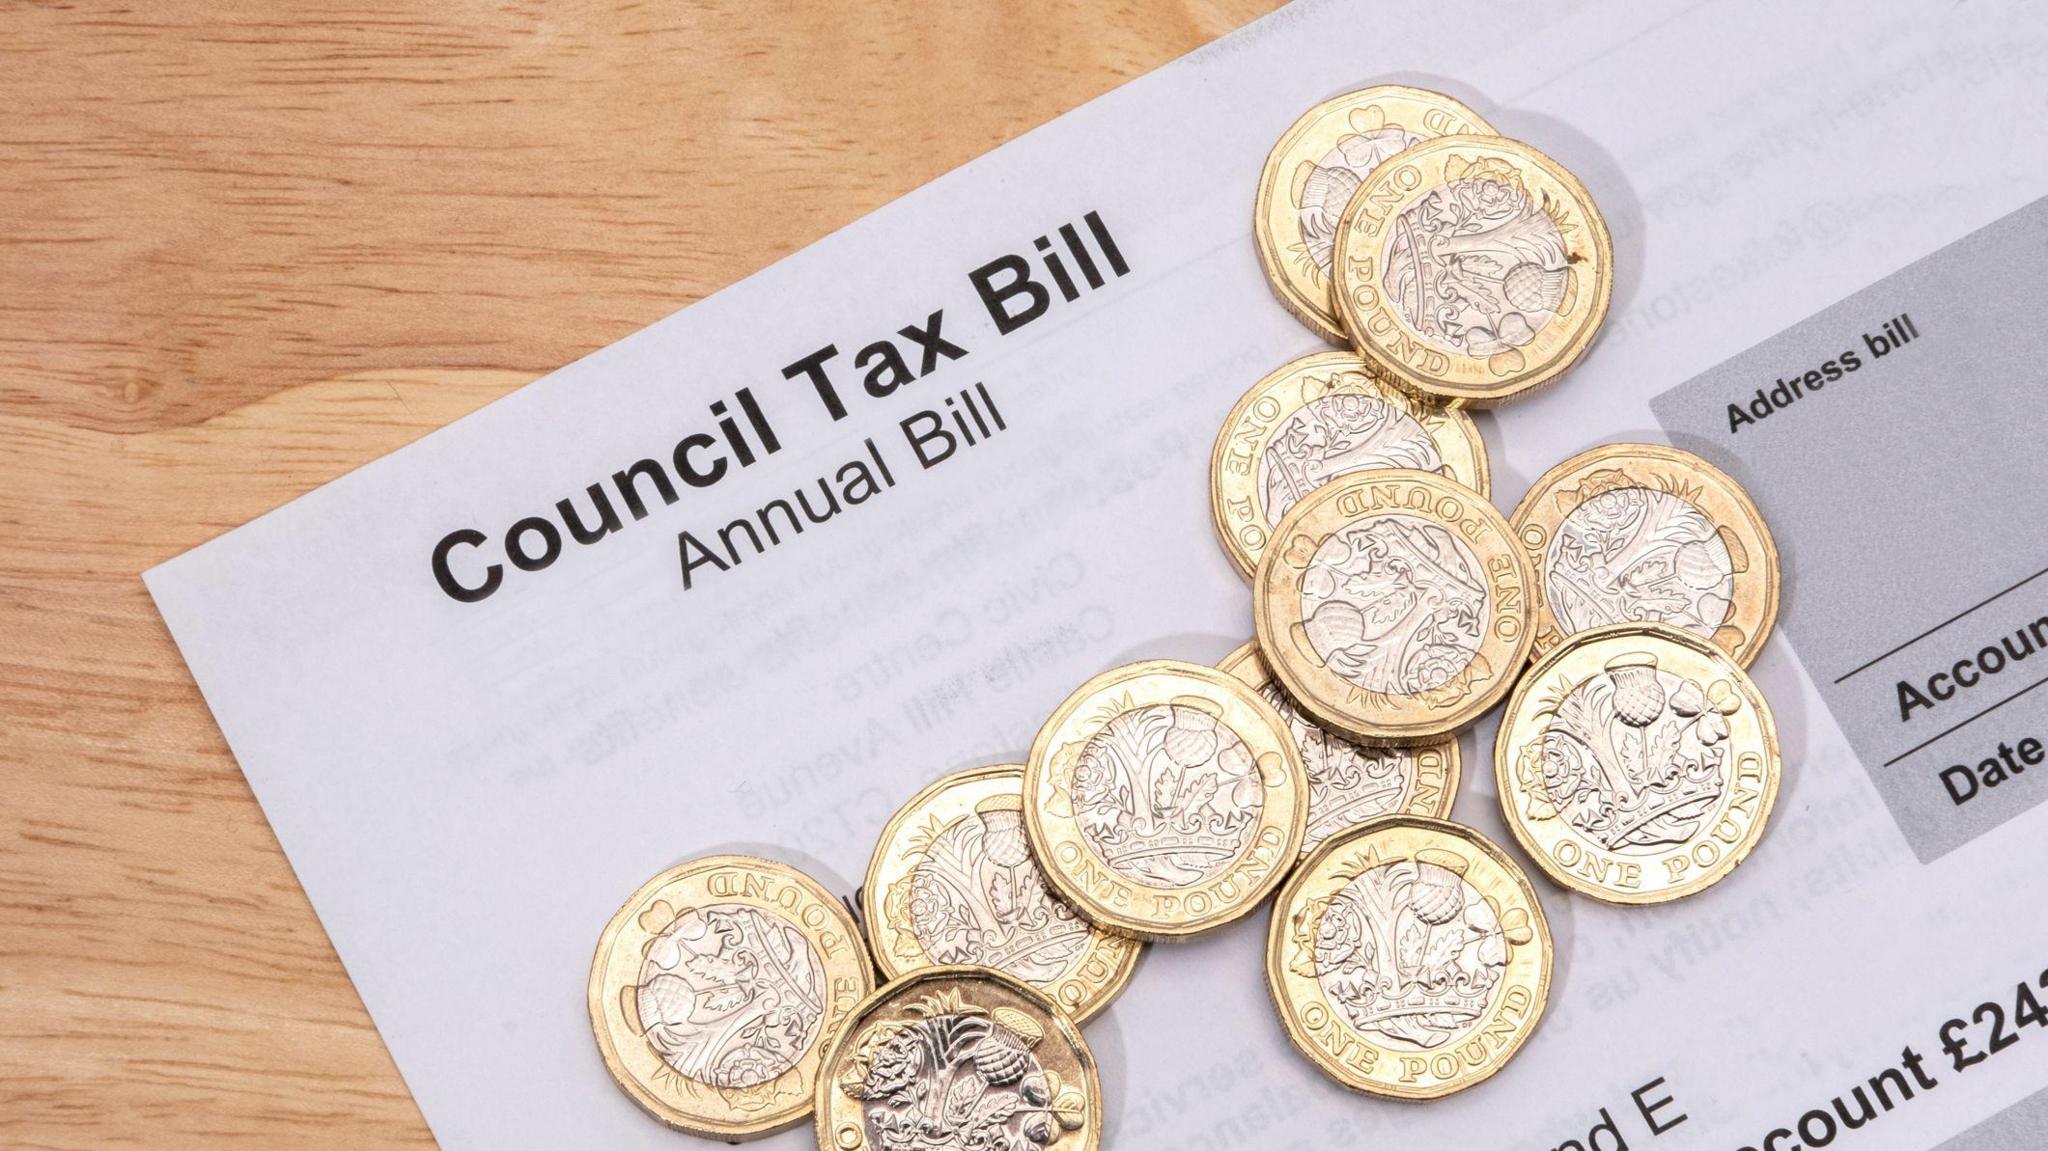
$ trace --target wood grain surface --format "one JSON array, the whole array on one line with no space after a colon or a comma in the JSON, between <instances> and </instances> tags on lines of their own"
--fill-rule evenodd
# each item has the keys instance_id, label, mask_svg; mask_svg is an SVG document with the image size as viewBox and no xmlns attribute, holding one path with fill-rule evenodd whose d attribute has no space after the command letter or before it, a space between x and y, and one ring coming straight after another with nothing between
<instances>
[{"instance_id":1,"label":"wood grain surface","mask_svg":"<svg viewBox=\"0 0 2048 1151\"><path fill-rule=\"evenodd\" d=\"M0 1147L355 1147L429 1144L428 1134L144 590L139 573L763 266L1009 138L1263 13L1270 0L1140 0L951 8L897 4L232 2L24 6L0 1L0 770Z\"/></svg>"}]
</instances>

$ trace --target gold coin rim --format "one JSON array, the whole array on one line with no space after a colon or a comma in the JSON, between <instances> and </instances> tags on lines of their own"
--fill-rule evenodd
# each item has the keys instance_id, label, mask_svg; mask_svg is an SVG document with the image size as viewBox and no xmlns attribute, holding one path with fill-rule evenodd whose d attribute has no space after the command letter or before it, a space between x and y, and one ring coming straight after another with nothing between
<instances>
[{"instance_id":1,"label":"gold coin rim","mask_svg":"<svg viewBox=\"0 0 2048 1151\"><path fill-rule=\"evenodd\" d=\"M1321 724L1358 742L1376 746L1410 746L1461 732L1506 697L1518 672L1527 665L1533 634L1534 577L1525 553L1512 535L1507 521L1487 498L1437 474L1406 469L1383 469L1346 476L1323 485L1293 505L1273 533L1276 542L1301 531L1301 522L1352 488L1391 483L1411 483L1441 489L1439 495L1457 498L1472 507L1500 537L1522 590L1521 630L1494 667L1487 686L1435 720L1389 723L1330 702L1283 654L1282 641L1298 620L1298 609L1277 613L1286 617L1284 625L1276 616L1274 600L1292 596L1291 603L1299 605L1299 581L1277 586L1283 548L1268 546L1252 579L1254 628L1263 658L1289 695ZM1487 556L1471 540L1464 540L1481 562L1483 575ZM1319 674L1348 688L1356 686L1338 676ZM1391 509L1374 514L1419 514L1410 509ZM1323 532L1315 539L1318 545L1332 533ZM1490 628L1481 653L1492 643Z\"/></svg>"},{"instance_id":2,"label":"gold coin rim","mask_svg":"<svg viewBox=\"0 0 2048 1151\"><path fill-rule=\"evenodd\" d=\"M1098 1063L1077 1021L1037 988L995 969L973 965L936 965L893 979L869 992L850 1010L831 1035L812 1094L810 1113L816 1116L814 1135L819 1151L858 1151L839 1146L830 1134L831 1091L838 1081L837 1071L847 1043L856 1035L864 1018L881 1006L922 983L944 980L992 982L1007 989L1043 1011L1072 1050L1083 1073L1088 1110L1087 1138L1075 1147L1058 1151L1097 1151L1103 1128L1103 1105ZM869 1146L863 1136L862 1147Z\"/></svg>"},{"instance_id":3,"label":"gold coin rim","mask_svg":"<svg viewBox=\"0 0 2048 1151\"><path fill-rule=\"evenodd\" d=\"M1359 1093L1410 1102L1439 1099L1475 1087L1505 1069L1538 1028L1545 1016L1555 967L1555 944L1541 899L1527 873L1503 848L1474 828L1450 820L1408 815L1388 815L1359 825L1328 840L1300 864L1273 901L1268 926L1265 965L1269 998L1290 1042L1324 1074L1342 1086ZM1447 1082L1435 1088L1408 1089L1356 1079L1332 1062L1308 1039L1284 998L1285 953L1295 901L1327 857L1375 834L1402 827L1431 832L1468 843L1499 865L1524 898L1539 941L1540 969L1532 992L1533 1004L1527 1026L1519 1029L1511 1046L1480 1075Z\"/></svg>"},{"instance_id":4,"label":"gold coin rim","mask_svg":"<svg viewBox=\"0 0 2048 1151\"><path fill-rule=\"evenodd\" d=\"M1234 405L1219 430L1210 458L1210 485L1212 525L1224 551L1242 576L1250 578L1266 545L1261 544L1256 555L1231 531L1229 506L1234 498L1250 502L1260 525L1265 524L1265 510L1254 477L1238 477L1225 469L1225 462L1234 456L1235 431L1255 404L1287 386L1295 378L1326 367L1334 371L1355 370L1372 380L1372 390L1346 389L1357 394L1372 393L1385 402L1398 406L1425 429L1441 456L1451 455L1446 446L1456 450L1463 462L1469 460L1473 482L1467 483L1453 475L1446 477L1488 497L1491 489L1490 461L1485 443L1469 414L1386 381L1378 367L1351 351L1321 351L1294 359L1268 373L1248 389ZM1255 461L1270 443L1273 429L1307 405L1273 397L1284 409L1267 427L1252 451ZM1264 529L1268 543L1278 529L1275 525ZM1442 420L1441 426L1432 427L1430 420ZM1405 409L1423 408L1423 415Z\"/></svg>"},{"instance_id":5,"label":"gold coin rim","mask_svg":"<svg viewBox=\"0 0 2048 1151\"><path fill-rule=\"evenodd\" d=\"M1034 737L1026 764L1025 801L1027 836L1040 867L1057 894L1084 916L1104 929L1145 941L1178 941L1245 918L1283 882L1299 856L1307 818L1307 777L1288 727L1274 708L1236 677L1206 665L1167 659L1150 659L1124 664L1096 675L1069 694L1047 718ZM1054 736L1087 704L1128 681L1153 676L1183 680L1188 687L1224 694L1255 713L1269 727L1274 750L1282 757L1293 797L1279 863L1238 902L1202 918L1168 922L1110 908L1071 880L1048 847L1053 838L1047 822L1056 818L1064 825L1074 824L1074 817L1051 817L1038 798L1045 785ZM1152 890L1128 880L1103 863L1118 882L1139 891ZM1230 875L1181 889L1180 894L1207 889ZM1261 823L1271 808L1271 790L1261 810ZM1250 746L1252 734L1232 728ZM1200 695L1200 690L1181 690L1173 696ZM1078 827L1071 834L1080 842ZM1255 761L1261 752L1253 747Z\"/></svg>"},{"instance_id":6,"label":"gold coin rim","mask_svg":"<svg viewBox=\"0 0 2048 1151\"><path fill-rule=\"evenodd\" d=\"M1753 557L1747 580L1738 577L1737 594L1731 598L1731 623L1739 619L1748 624L1746 641L1725 650L1745 669L1754 661L1773 631L1780 606L1781 584L1780 556L1767 523L1744 487L1721 469L1695 454L1670 445L1643 443L1611 443L1590 448L1550 468L1532 484L1510 518L1516 541L1527 553L1536 573L1534 658L1539 658L1570 638L1561 631L1547 598L1548 550L1565 516L1553 514L1551 495L1568 480L1601 465L1624 461L1640 461L1693 473L1737 509L1743 522L1715 525L1747 535L1742 541ZM1542 542L1532 544L1523 532L1532 525L1544 532Z\"/></svg>"},{"instance_id":7,"label":"gold coin rim","mask_svg":"<svg viewBox=\"0 0 2048 1151\"><path fill-rule=\"evenodd\" d=\"M880 912L884 868L907 824L948 791L988 781L1014 779L1019 799L1023 800L1026 768L1020 764L998 764L966 769L945 775L924 787L891 816L876 842L862 886L860 900L870 956L886 982L934 967L959 966L928 962L914 967L899 960L885 944L884 933L892 940L899 930ZM1124 949L1108 981L1090 984L1089 998L1075 1008L1064 1008L1078 1024L1087 1022L1113 1002L1129 983L1146 945L1143 941L1106 931L1083 918L1093 935L1111 938ZM913 933L905 933L928 960L929 956ZM1102 945L1102 939L1092 937L1087 949L1091 952Z\"/></svg>"},{"instance_id":8,"label":"gold coin rim","mask_svg":"<svg viewBox=\"0 0 2048 1151\"><path fill-rule=\"evenodd\" d=\"M684 1111L660 1099L623 1067L605 1020L606 1002L617 994L605 986L605 964L626 924L638 915L656 892L697 872L725 867L758 868L774 871L803 888L833 912L855 950L863 1000L875 987L871 958L862 932L839 899L806 872L780 861L737 853L722 853L693 858L664 869L643 883L620 905L603 930L593 954L587 988L587 1004L593 1035L609 1077L642 1111L666 1127L687 1134L736 1142L760 1138L792 1129L811 1116L814 1092L801 1094L796 1102L742 1123ZM829 1026L822 1030L811 1052L813 1060L821 1057L833 1033Z\"/></svg>"},{"instance_id":9,"label":"gold coin rim","mask_svg":"<svg viewBox=\"0 0 2048 1151\"><path fill-rule=\"evenodd\" d=\"M1401 814L1427 818L1448 819L1455 805L1462 771L1462 756L1459 737L1451 733L1432 741L1395 747L1363 745L1370 750L1411 752L1418 755L1433 751L1441 756L1443 783L1438 803L1415 806L1408 806L1348 825L1312 846L1307 843L1306 830L1299 860L1304 861L1328 841L1375 820ZM1239 679L1256 692L1259 687L1245 671L1254 666L1284 692L1285 688L1272 673L1254 639L1243 644L1217 664L1218 669ZM1312 799L1307 823L1313 825ZM1349 739L1340 732L1328 732L1334 737Z\"/></svg>"},{"instance_id":10,"label":"gold coin rim","mask_svg":"<svg viewBox=\"0 0 2048 1151\"><path fill-rule=\"evenodd\" d=\"M1482 130L1478 135L1495 132L1494 127L1467 105L1443 93L1408 85L1384 84L1353 90L1320 102L1295 119L1270 148L1257 185L1252 233L1261 267L1276 298L1288 312L1321 338L1339 345L1349 342L1344 319L1335 301L1337 282L1334 249L1331 278L1320 302L1308 298L1286 274L1281 253L1274 248L1279 241L1267 228L1283 160L1322 119L1336 112L1386 100L1408 100L1432 110L1445 110Z\"/></svg>"},{"instance_id":11,"label":"gold coin rim","mask_svg":"<svg viewBox=\"0 0 2048 1151\"><path fill-rule=\"evenodd\" d=\"M1464 149L1485 151L1516 165L1525 176L1531 170L1542 174L1579 213L1589 238L1594 271L1586 316L1535 370L1524 369L1490 384L1484 364L1473 370L1458 372L1458 362L1473 359L1429 346L1448 360L1451 368L1441 377L1411 368L1374 339L1370 325L1362 322L1350 276L1345 273L1355 215L1379 185L1390 181L1401 166L1391 161L1382 165L1355 191L1341 219L1334 242L1333 266L1337 271L1339 309L1348 330L1360 355L1380 366L1389 380L1448 402L1477 408L1492 407L1531 393L1559 379L1584 356L1602 329L1611 303L1614 260L1611 236L1596 202L1575 175L1552 158L1524 142L1503 136L1464 135L1437 137L1397 154L1411 165L1439 164L1449 154ZM1416 196L1442 185L1440 180L1425 180L1415 191L1397 194L1388 215L1407 209ZM1377 278L1386 270L1380 266L1370 287L1379 297L1386 295ZM1587 254L1583 243L1568 245L1572 255L1582 258ZM1390 321L1407 330L1398 316Z\"/></svg>"},{"instance_id":12,"label":"gold coin rim","mask_svg":"<svg viewBox=\"0 0 2048 1151\"><path fill-rule=\"evenodd\" d=\"M1623 624L1609 625L1576 633L1532 665L1519 681L1501 717L1494 744L1494 774L1502 818L1516 842L1550 880L1564 888L1615 906L1653 906L1697 895L1723 881L1751 856L1768 828L1783 775L1782 755L1770 702L1743 667L1723 649L1687 631L1662 624ZM1597 885L1557 866L1526 826L1517 802L1522 793L1513 779L1513 747L1522 741L1513 738L1523 706L1539 681L1580 648L1622 637L1662 639L1721 664L1755 710L1763 737L1766 778L1756 813L1739 844L1725 852L1716 864L1685 884L1651 893L1627 893Z\"/></svg>"}]
</instances>

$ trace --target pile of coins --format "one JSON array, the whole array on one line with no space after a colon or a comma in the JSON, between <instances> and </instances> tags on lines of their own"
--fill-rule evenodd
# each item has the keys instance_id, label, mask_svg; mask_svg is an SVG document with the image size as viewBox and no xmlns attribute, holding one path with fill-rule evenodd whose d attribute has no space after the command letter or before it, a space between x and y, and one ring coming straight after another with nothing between
<instances>
[{"instance_id":1,"label":"pile of coins","mask_svg":"<svg viewBox=\"0 0 2048 1151\"><path fill-rule=\"evenodd\" d=\"M1467 409L1497 405L1557 379L1587 350L1611 297L1612 248L1597 206L1571 173L1443 94L1376 86L1317 105L1284 134L1264 166L1253 225L1262 264L1281 302L1326 340L1351 346L1286 363L1252 386L1225 419L1212 458L1211 503L1223 550L1250 581L1254 639L1216 667L1154 659L1111 669L1075 689L1040 727L1025 761L942 777L912 798L885 826L853 909L782 863L727 855L693 860L654 877L603 931L589 981L589 1014L607 1068L639 1106L673 1128L736 1140L814 1119L820 1151L911 1148L1094 1149L1104 1118L1095 1064L1079 1028L1123 989L1148 941L1184 939L1237 920L1271 900L1265 976L1286 1035L1315 1066L1346 1087L1397 1099L1435 1099L1486 1080L1526 1043L1548 1002L1553 945L1538 893L1512 855L1452 818L1460 774L1458 733L1506 700L1492 757L1501 812L1521 851L1561 887L1616 904L1655 904L1698 892L1729 874L1763 834L1781 768L1769 706L1743 670L1771 630L1777 609L1777 553L1755 507L1736 483L1697 457L1660 445L1608 444L1556 465L1506 517L1490 503L1487 452Z\"/></svg>"}]
</instances>

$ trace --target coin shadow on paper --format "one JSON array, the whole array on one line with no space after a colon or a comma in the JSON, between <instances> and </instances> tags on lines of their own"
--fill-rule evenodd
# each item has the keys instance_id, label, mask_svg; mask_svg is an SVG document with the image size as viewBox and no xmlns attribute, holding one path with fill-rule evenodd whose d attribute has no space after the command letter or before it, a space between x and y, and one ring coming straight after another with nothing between
<instances>
[{"instance_id":1,"label":"coin shadow on paper","mask_svg":"<svg viewBox=\"0 0 2048 1151\"><path fill-rule=\"evenodd\" d=\"M1780 781L1771 821L1776 824L1797 809L1796 798L1804 782L1804 773L1797 768L1810 760L1810 731L1805 691L1797 665L1781 635L1773 633L1747 671L1769 706L1780 749ZM1773 835L1768 824L1754 851L1767 853ZM1780 611L1790 589L1788 581L1780 578Z\"/></svg>"},{"instance_id":2,"label":"coin shadow on paper","mask_svg":"<svg viewBox=\"0 0 2048 1151\"><path fill-rule=\"evenodd\" d=\"M1099 1082L1100 1098L1104 1100L1104 1130L1113 1136L1118 1121L1117 1102L1129 1098L1129 1081L1125 1040L1115 1003L1087 1021L1082 1027L1085 1039L1096 1064ZM1136 980L1149 958L1149 948L1142 952L1131 978Z\"/></svg>"},{"instance_id":3,"label":"coin shadow on paper","mask_svg":"<svg viewBox=\"0 0 2048 1151\"><path fill-rule=\"evenodd\" d=\"M1251 637L1251 624L1246 618L1246 635L1234 638L1206 632L1190 632L1152 637L1119 651L1105 665L1105 669L1143 660L1156 659L1172 659L1214 667Z\"/></svg>"}]
</instances>

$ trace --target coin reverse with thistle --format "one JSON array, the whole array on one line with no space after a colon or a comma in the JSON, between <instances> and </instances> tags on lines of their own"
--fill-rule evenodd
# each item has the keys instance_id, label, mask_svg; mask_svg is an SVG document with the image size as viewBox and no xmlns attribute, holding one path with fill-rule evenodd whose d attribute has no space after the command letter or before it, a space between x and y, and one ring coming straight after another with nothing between
<instances>
[{"instance_id":1,"label":"coin reverse with thistle","mask_svg":"<svg viewBox=\"0 0 2048 1151\"><path fill-rule=\"evenodd\" d=\"M1101 1143L1103 1112L1095 1059L1075 1023L1038 990L985 967L942 966L924 969L893 981L858 1005L836 1032L815 1090L816 1138L820 1151L1094 1151Z\"/></svg>"},{"instance_id":2,"label":"coin reverse with thistle","mask_svg":"<svg viewBox=\"0 0 2048 1151\"><path fill-rule=\"evenodd\" d=\"M1393 815L1333 836L1295 872L1274 902L1266 956L1268 987L1290 1041L1324 1073L1353 1090L1408 1100L1435 1099L1470 1087L1500 1071L1532 1033L1547 1006L1553 946L1543 911L1526 876L1500 849L1469 828L1441 820Z\"/></svg>"},{"instance_id":3,"label":"coin reverse with thistle","mask_svg":"<svg viewBox=\"0 0 2048 1151\"><path fill-rule=\"evenodd\" d=\"M1740 485L1697 455L1660 444L1610 444L1591 449L1557 465L1534 482L1510 521L1538 576L1535 652L1540 657L1570 635L1596 626L1633 622L1665 623L1711 640L1747 667L1773 628L1779 599L1779 563L1774 541L1757 508Z\"/></svg>"},{"instance_id":4,"label":"coin reverse with thistle","mask_svg":"<svg viewBox=\"0 0 2048 1151\"><path fill-rule=\"evenodd\" d=\"M587 986L591 1025L606 1068L629 1097L652 1116L678 1131L733 1140L762 1136L800 1123L811 1114L814 1090L828 1039L873 987L871 968L857 927L841 904L814 880L787 865L741 856L718 854L662 871L632 895L602 931Z\"/></svg>"},{"instance_id":5,"label":"coin reverse with thistle","mask_svg":"<svg viewBox=\"0 0 2048 1151\"><path fill-rule=\"evenodd\" d=\"M1606 226L1590 195L1571 173L1527 144L1499 137L1467 135L1428 140L1378 166L1353 196L1339 225L1334 246L1339 308L1360 354L1380 366L1392 382L1448 401L1482 407L1498 404L1558 379L1589 348L1606 315L1612 290L1613 254Z\"/></svg>"},{"instance_id":6,"label":"coin reverse with thistle","mask_svg":"<svg viewBox=\"0 0 2048 1151\"><path fill-rule=\"evenodd\" d=\"M1726 877L1755 848L1767 825L1781 778L1780 755L1769 705L1734 658L1696 634L1659 624L1621 624L1573 635L1535 664L1512 695L1494 745L1497 786L1505 820L1519 843L1551 878L1569 888L1615 904L1655 904L1697 893Z\"/></svg>"},{"instance_id":7,"label":"coin reverse with thistle","mask_svg":"<svg viewBox=\"0 0 2048 1151\"><path fill-rule=\"evenodd\" d=\"M1226 418L1212 453L1210 478L1213 521L1226 553L1246 576L1254 570L1275 525L1302 496L1334 478L1371 469L1400 468L1436 472L1486 496L1490 477L1485 447L1468 414L1385 383L1374 368L1350 352L1323 352L1288 362L1251 386Z\"/></svg>"},{"instance_id":8,"label":"coin reverse with thistle","mask_svg":"<svg viewBox=\"0 0 2048 1151\"><path fill-rule=\"evenodd\" d=\"M1254 622L1261 654L1287 693L1318 721L1355 740L1374 745L1425 743L1461 729L1502 699L1527 660L1530 639L1532 573L1505 520L1483 497L1434 473L1387 469L1344 477L1309 493L1284 516L1253 577Z\"/></svg>"},{"instance_id":9,"label":"coin reverse with thistle","mask_svg":"<svg viewBox=\"0 0 2048 1151\"><path fill-rule=\"evenodd\" d=\"M872 857L862 891L863 914L878 967L889 980L930 966L967 964L994 968L1042 990L1080 1023L1108 1004L1129 980L1144 943L1096 928L1050 889L1028 846L1023 803L1024 767L994 766L967 770L940 778L906 803L886 825Z\"/></svg>"},{"instance_id":10,"label":"coin reverse with thistle","mask_svg":"<svg viewBox=\"0 0 2048 1151\"><path fill-rule=\"evenodd\" d=\"M1140 938L1179 938L1222 925L1245 915L1277 887L1298 854L1307 819L1307 782L1295 742L1277 711L1245 683L1214 668L1169 659L1128 664L1095 677L1073 692L1041 727L1030 750L1025 785L1027 826L1034 855L1059 894L1098 926Z\"/></svg>"},{"instance_id":11,"label":"coin reverse with thistle","mask_svg":"<svg viewBox=\"0 0 2048 1151\"><path fill-rule=\"evenodd\" d=\"M1485 135L1493 131L1472 109L1441 93L1398 85L1380 85L1340 95L1315 106L1301 116L1273 146L1262 171L1255 207L1253 231L1261 265L1278 299L1309 328L1332 343L1345 343L1347 333L1333 297L1332 257L1336 233L1344 209L1362 181L1387 160L1423 140L1453 134Z\"/></svg>"},{"instance_id":12,"label":"coin reverse with thistle","mask_svg":"<svg viewBox=\"0 0 2048 1151\"><path fill-rule=\"evenodd\" d=\"M1305 714L1271 675L1254 642L1243 645L1220 663L1218 667L1244 681L1275 707L1289 727L1301 753L1309 790L1309 816L1301 854L1308 855L1330 836L1380 816L1402 813L1442 818L1448 816L1455 798L1460 765L1457 737L1404 747L1366 747L1329 731Z\"/></svg>"}]
</instances>

